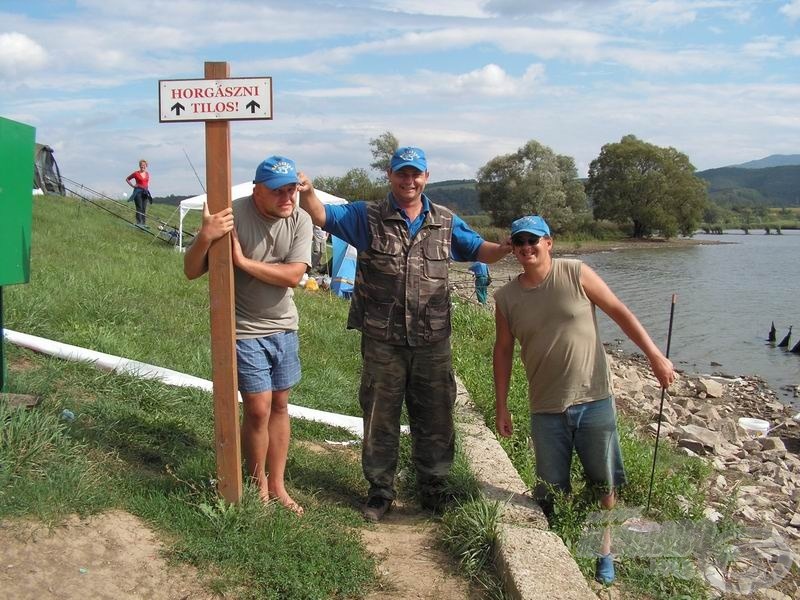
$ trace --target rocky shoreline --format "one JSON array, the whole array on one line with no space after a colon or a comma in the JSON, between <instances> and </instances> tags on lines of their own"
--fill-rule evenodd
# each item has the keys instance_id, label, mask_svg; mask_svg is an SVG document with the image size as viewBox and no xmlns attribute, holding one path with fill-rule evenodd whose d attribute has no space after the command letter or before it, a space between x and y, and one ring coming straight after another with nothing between
<instances>
[{"instance_id":1,"label":"rocky shoreline","mask_svg":"<svg viewBox=\"0 0 800 600\"><path fill-rule=\"evenodd\" d=\"M742 377L698 376L679 373L678 378L665 397L661 426L661 440L669 442L686 455L700 457L710 462L715 474L708 480L706 518L716 522L733 495L737 494L734 518L743 526L760 528L769 531L786 543L791 552L792 570L768 589L761 589L755 596L740 588L724 593L725 598L743 596L787 600L800 597L800 446L800 423L793 419L794 410L778 401L776 394L758 377ZM655 439L661 391L644 357L608 348L618 409L635 423L641 434ZM737 424L740 417L760 418L771 423L767 435L757 437ZM725 582L709 579L714 587L724 591ZM754 584L752 593L764 586Z\"/></svg>"}]
</instances>

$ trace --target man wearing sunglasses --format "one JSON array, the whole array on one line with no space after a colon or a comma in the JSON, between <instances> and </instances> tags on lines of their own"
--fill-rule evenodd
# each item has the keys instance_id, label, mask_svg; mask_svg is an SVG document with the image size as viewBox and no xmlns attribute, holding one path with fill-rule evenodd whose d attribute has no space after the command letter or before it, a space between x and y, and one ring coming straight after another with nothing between
<instances>
[{"instance_id":1,"label":"man wearing sunglasses","mask_svg":"<svg viewBox=\"0 0 800 600\"><path fill-rule=\"evenodd\" d=\"M615 490L626 483L618 437L610 374L604 349L597 330L595 307L602 309L646 355L655 376L665 389L674 381L673 365L655 345L636 317L613 293L597 273L579 260L551 258L553 244L548 224L540 215L522 217L512 223L511 236L514 255L523 269L523 273L496 292L496 334L493 363L496 404L496 427L501 436L511 437L513 425L507 402L515 341L520 340L522 360L527 374L531 433L536 461L537 484L535 494L548 517L552 511L551 488L570 492L570 467L573 451L577 452L588 480L600 493L600 505L607 510L615 505ZM597 559L596 580L608 584L614 580L613 558L610 553L610 537L606 537Z\"/></svg>"},{"instance_id":2,"label":"man wearing sunglasses","mask_svg":"<svg viewBox=\"0 0 800 600\"><path fill-rule=\"evenodd\" d=\"M395 498L395 473L398 459L400 415L404 401L408 411L412 441L413 460L422 507L437 511L447 499L445 484L454 456L454 435L452 411L456 394L450 347L451 311L448 277L449 260L495 262L511 252L510 243L498 244L485 241L449 209L432 203L423 192L429 176L425 153L417 147L402 147L393 154L387 174L391 193L380 203L354 202L342 205L321 205L309 180L300 174L300 203L316 224L358 249L358 266L347 326L361 331L362 377L359 398L364 417L362 468L370 487L363 514L368 521L378 521L390 508Z\"/></svg>"}]
</instances>

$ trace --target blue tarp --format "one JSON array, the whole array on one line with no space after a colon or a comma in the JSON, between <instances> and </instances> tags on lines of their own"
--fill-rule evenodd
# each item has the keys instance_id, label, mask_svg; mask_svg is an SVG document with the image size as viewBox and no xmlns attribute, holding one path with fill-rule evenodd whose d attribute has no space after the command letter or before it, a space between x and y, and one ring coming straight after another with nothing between
<instances>
[{"instance_id":1,"label":"blue tarp","mask_svg":"<svg viewBox=\"0 0 800 600\"><path fill-rule=\"evenodd\" d=\"M338 296L344 298L349 298L353 292L356 268L357 254L355 248L349 245L344 241L332 235L333 254L331 280L331 289Z\"/></svg>"}]
</instances>

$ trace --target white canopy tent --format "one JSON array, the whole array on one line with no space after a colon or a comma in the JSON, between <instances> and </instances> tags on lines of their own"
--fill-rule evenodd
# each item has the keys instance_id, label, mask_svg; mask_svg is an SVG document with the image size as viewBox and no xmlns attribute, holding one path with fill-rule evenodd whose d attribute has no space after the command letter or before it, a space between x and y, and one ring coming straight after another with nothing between
<instances>
[{"instance_id":1,"label":"white canopy tent","mask_svg":"<svg viewBox=\"0 0 800 600\"><path fill-rule=\"evenodd\" d=\"M202 210L203 206L207 201L207 194L202 194L197 196L185 199L180 202L179 211L178 247L182 252L183 246L183 221L186 214L191 210ZM232 200L251 195L254 185L251 181L236 185L231 188ZM315 190L316 194L320 201L326 204L346 204L347 200L319 190Z\"/></svg>"}]
</instances>

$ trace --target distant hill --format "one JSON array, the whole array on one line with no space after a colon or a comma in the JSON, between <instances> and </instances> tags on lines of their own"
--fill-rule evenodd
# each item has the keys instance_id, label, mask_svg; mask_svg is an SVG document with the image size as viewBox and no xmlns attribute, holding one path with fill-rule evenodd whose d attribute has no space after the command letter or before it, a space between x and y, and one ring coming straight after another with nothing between
<instances>
[{"instance_id":1,"label":"distant hill","mask_svg":"<svg viewBox=\"0 0 800 600\"><path fill-rule=\"evenodd\" d=\"M800 166L800 154L783 155L779 154L774 154L761 159L749 161L738 165L731 165L735 168L756 169L783 166Z\"/></svg>"},{"instance_id":2,"label":"distant hill","mask_svg":"<svg viewBox=\"0 0 800 600\"><path fill-rule=\"evenodd\" d=\"M483 211L480 206L476 184L476 180L472 179L464 180L449 180L438 182L428 184L425 189L425 193L433 202L446 206L460 215L472 215L479 214Z\"/></svg>"},{"instance_id":3,"label":"distant hill","mask_svg":"<svg viewBox=\"0 0 800 600\"><path fill-rule=\"evenodd\" d=\"M789 206L800 206L800 165L760 168L725 167L697 172L696 175L709 182L709 195L714 202L723 206L746 205L762 205L778 207Z\"/></svg>"}]
</instances>

